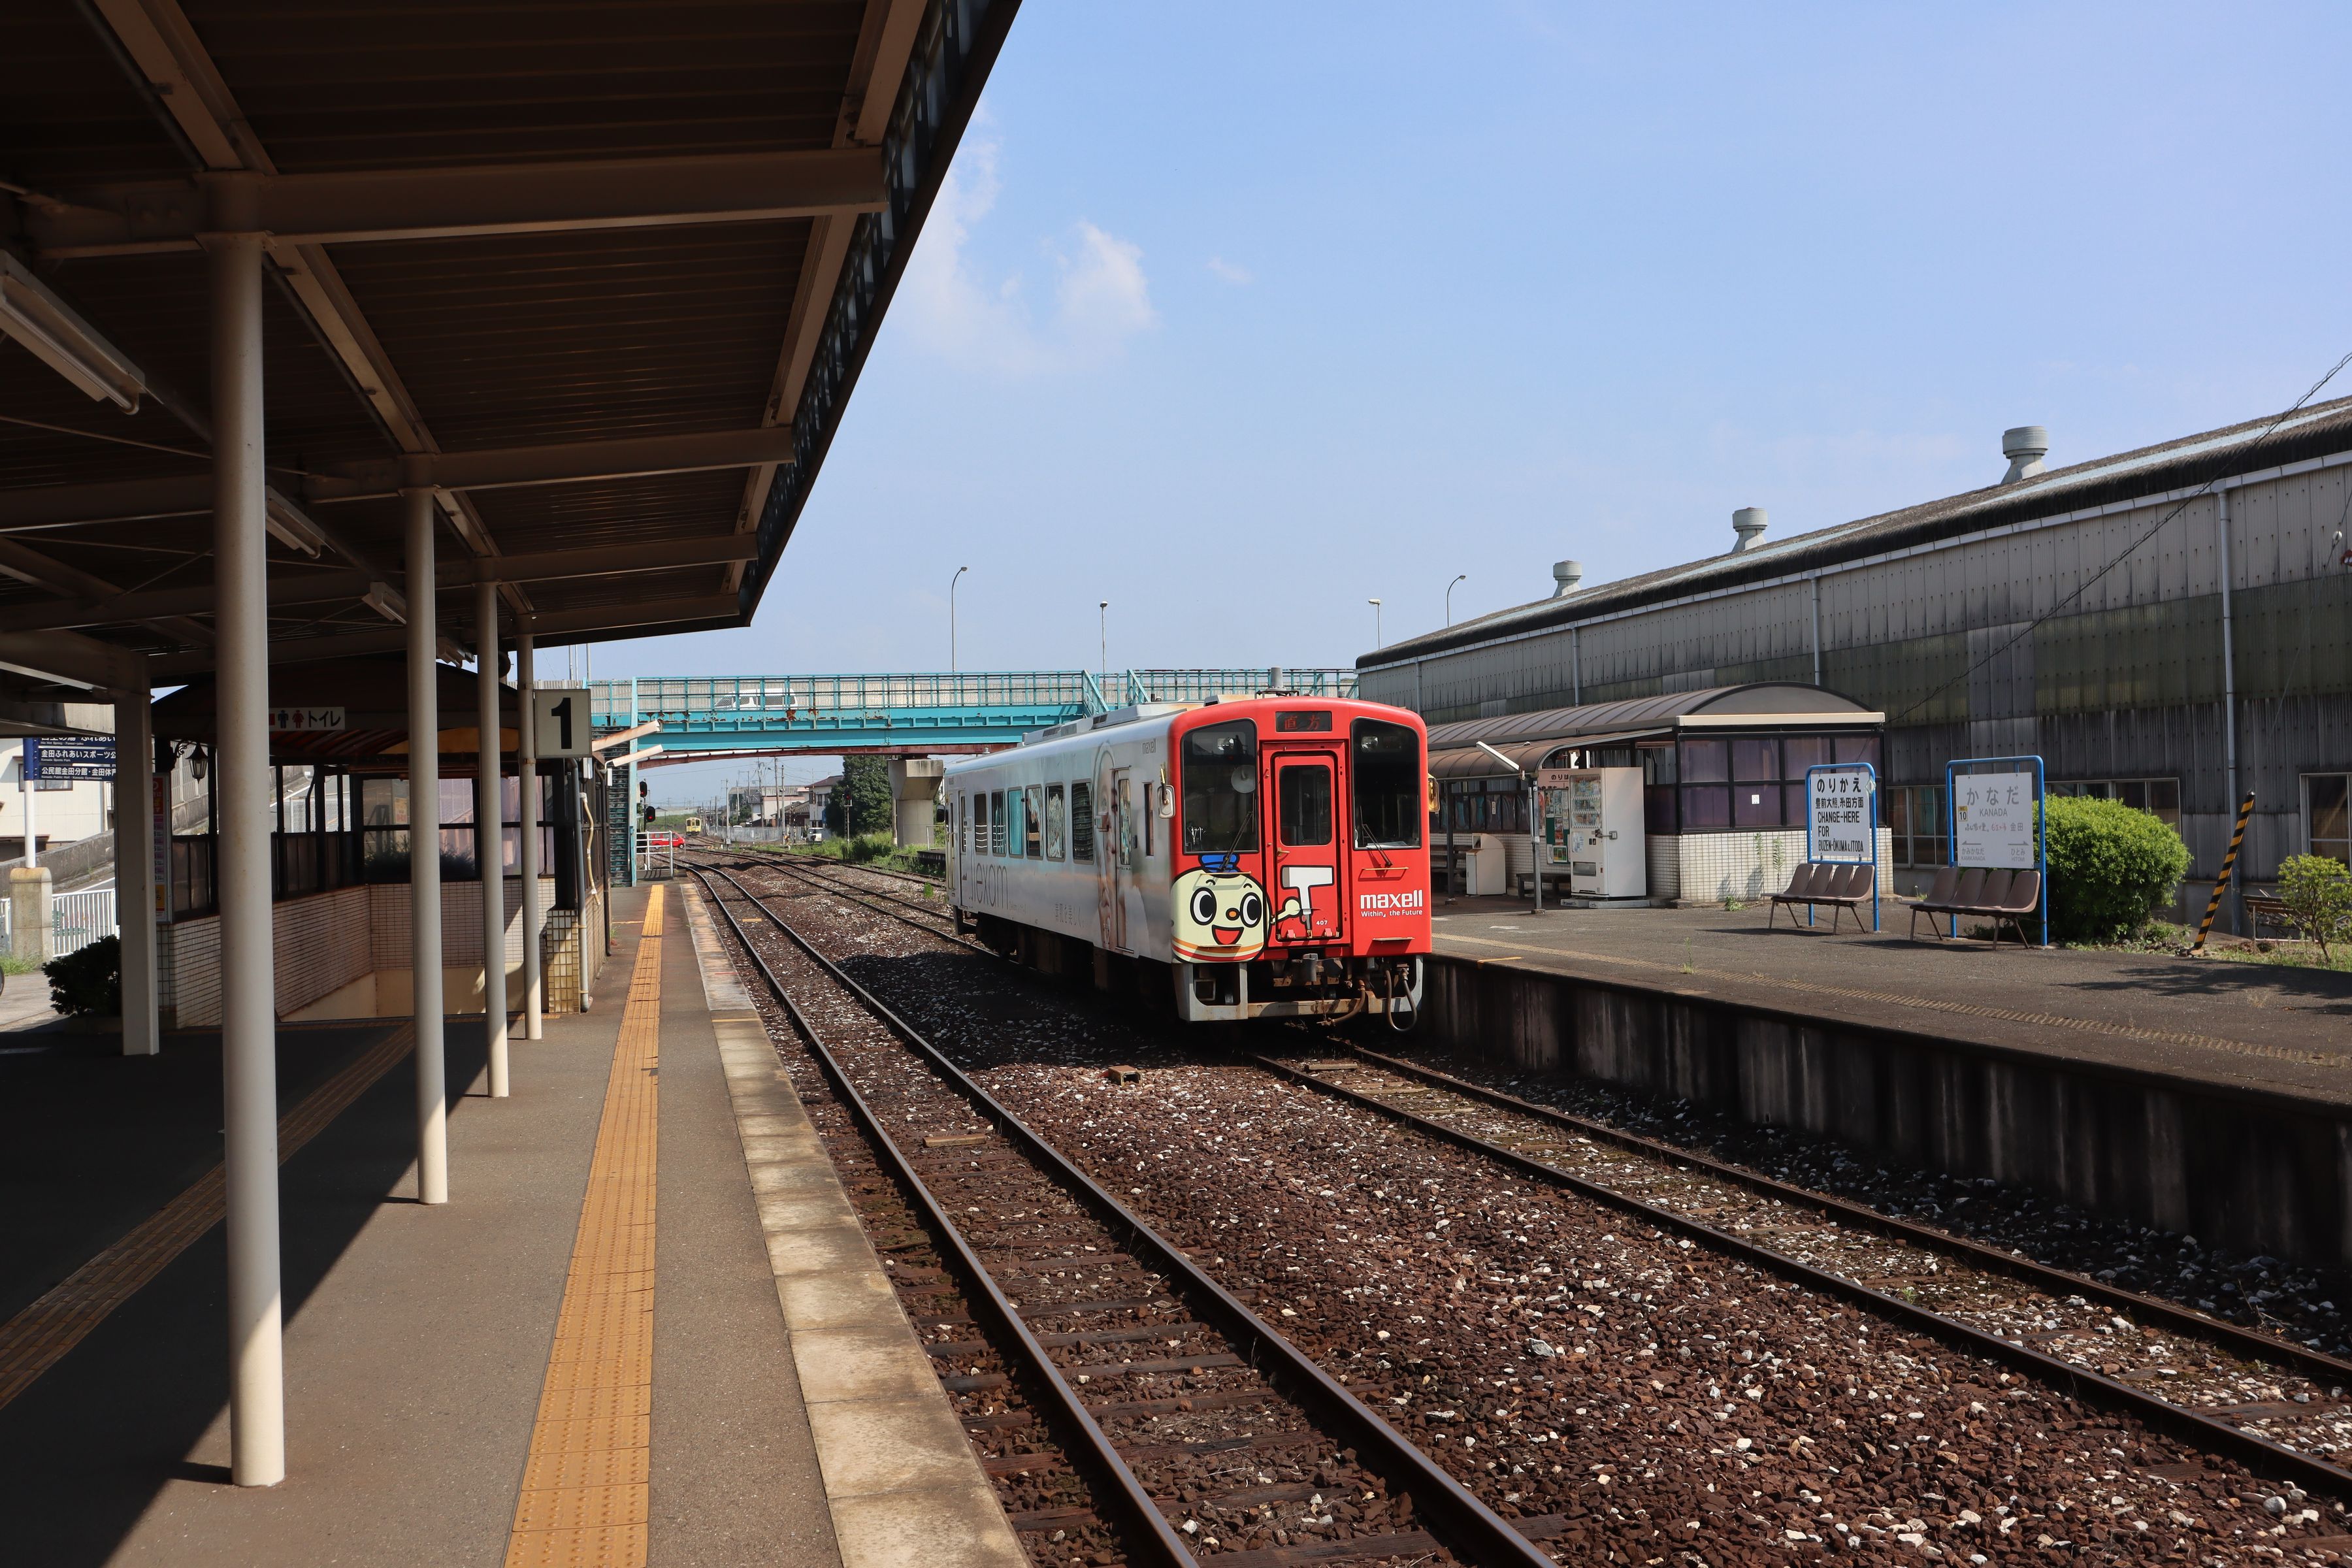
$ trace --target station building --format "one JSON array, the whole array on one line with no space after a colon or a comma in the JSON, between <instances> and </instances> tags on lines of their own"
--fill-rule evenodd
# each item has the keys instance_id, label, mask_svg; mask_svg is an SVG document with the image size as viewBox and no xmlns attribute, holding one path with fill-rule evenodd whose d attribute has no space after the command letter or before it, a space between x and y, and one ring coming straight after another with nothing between
<instances>
[{"instance_id":1,"label":"station building","mask_svg":"<svg viewBox=\"0 0 2352 1568\"><path fill-rule=\"evenodd\" d=\"M1433 726L1433 750L1471 743L1469 721L1520 716L1523 730L1565 736L1633 726L1568 710L1770 683L1825 688L1825 703L1884 716L1878 745L1892 885L1908 891L1945 858L1944 768L1955 758L2040 754L2053 793L2105 795L2154 813L2179 828L2194 859L2182 906L2200 909L2229 843L2236 805L2251 792L2255 806L2238 873L2241 887L2262 882L2298 852L2352 858L2347 783L2352 772L2352 399L2341 399L2069 467L2045 468L2048 434L2032 426L2004 435L2008 471L1982 489L1776 540L1761 508L1740 509L1725 553L1611 583L1588 585L1576 561L1558 563L1549 596L1374 650L1358 660L1362 695L1417 710ZM1654 743L1641 750L1655 832L1729 837L1801 828L1786 791L1739 788L1738 763ZM1462 764L1511 795L1507 768ZM1783 754L1769 782L1801 776Z\"/></svg>"}]
</instances>

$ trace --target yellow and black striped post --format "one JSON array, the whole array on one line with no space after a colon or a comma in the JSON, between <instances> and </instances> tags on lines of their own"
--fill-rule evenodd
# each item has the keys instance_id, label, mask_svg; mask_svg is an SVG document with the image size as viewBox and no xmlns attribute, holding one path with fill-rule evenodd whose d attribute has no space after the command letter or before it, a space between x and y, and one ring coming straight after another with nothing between
<instances>
[{"instance_id":1,"label":"yellow and black striped post","mask_svg":"<svg viewBox=\"0 0 2352 1568\"><path fill-rule=\"evenodd\" d=\"M2256 797L2251 791L2245 797L2238 813L2232 835L2210 899L2191 949L2191 952L2201 952L2231 881L2235 861L2239 854Z\"/></svg>"}]
</instances>

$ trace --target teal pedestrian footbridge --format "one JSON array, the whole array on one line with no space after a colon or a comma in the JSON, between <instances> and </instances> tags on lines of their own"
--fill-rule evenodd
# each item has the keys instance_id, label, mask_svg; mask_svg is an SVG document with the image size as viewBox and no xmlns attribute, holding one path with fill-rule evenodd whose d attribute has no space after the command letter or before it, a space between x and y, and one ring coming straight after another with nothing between
<instances>
[{"instance_id":1,"label":"teal pedestrian footbridge","mask_svg":"<svg viewBox=\"0 0 2352 1568\"><path fill-rule=\"evenodd\" d=\"M751 754L873 752L911 755L972 753L1015 744L1027 733L1083 717L1150 702L1202 702L1206 699L1277 691L1305 696L1352 697L1357 686L1353 669L1264 668L1131 669L1106 674L1078 670L642 678L590 681L590 707L595 733L605 735L652 724L638 744L662 748L646 766Z\"/></svg>"}]
</instances>

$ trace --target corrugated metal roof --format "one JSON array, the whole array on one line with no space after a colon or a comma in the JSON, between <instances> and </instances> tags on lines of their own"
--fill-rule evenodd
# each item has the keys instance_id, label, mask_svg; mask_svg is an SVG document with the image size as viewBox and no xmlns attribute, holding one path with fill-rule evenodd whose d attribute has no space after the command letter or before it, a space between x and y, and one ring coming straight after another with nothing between
<instances>
[{"instance_id":1,"label":"corrugated metal roof","mask_svg":"<svg viewBox=\"0 0 2352 1568\"><path fill-rule=\"evenodd\" d=\"M1394 665L1505 637L1590 619L1694 594L1795 574L1911 545L2057 513L2198 486L2234 474L2352 448L2352 396L2314 405L2283 420L2272 416L2064 468L2009 485L1996 485L1774 541L1747 551L1706 558L1505 609L1372 651L1357 660L1359 669Z\"/></svg>"}]
</instances>

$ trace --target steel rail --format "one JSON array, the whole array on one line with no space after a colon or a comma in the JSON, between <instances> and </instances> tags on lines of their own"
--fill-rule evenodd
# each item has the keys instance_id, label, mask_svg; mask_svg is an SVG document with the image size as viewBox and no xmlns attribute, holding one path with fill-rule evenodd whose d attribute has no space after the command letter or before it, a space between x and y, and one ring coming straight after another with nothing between
<instances>
[{"instance_id":1,"label":"steel rail","mask_svg":"<svg viewBox=\"0 0 2352 1568\"><path fill-rule=\"evenodd\" d=\"M1635 1216L1770 1272L1911 1326L1969 1353L1980 1355L2093 1402L2116 1408L2203 1450L2227 1455L2254 1468L2340 1498L2352 1496L2351 1471L2147 1394L2112 1378L2020 1344L1757 1243L1550 1165L1545 1162L1267 1056L1248 1058L1276 1074Z\"/></svg>"},{"instance_id":2,"label":"steel rail","mask_svg":"<svg viewBox=\"0 0 2352 1568\"><path fill-rule=\"evenodd\" d=\"M960 1272L1002 1340L1013 1343L1028 1373L1046 1390L1066 1430L1074 1432L1097 1484L1116 1499L1127 1522L1161 1563L1175 1568L1199 1568L1195 1559L982 1262L971 1244L857 1089L816 1028L788 993L726 903L710 886L709 873L698 868L694 871L775 998L802 1034L866 1139L878 1152L893 1179L914 1197L934 1234L944 1238ZM774 914L724 871L718 873L773 921Z\"/></svg>"},{"instance_id":3,"label":"steel rail","mask_svg":"<svg viewBox=\"0 0 2352 1568\"><path fill-rule=\"evenodd\" d=\"M1833 1214L1858 1226L2060 1295L2076 1295L2135 1311L2146 1320L2255 1361L2275 1361L2330 1384L2352 1384L2352 1363L2161 1300L1948 1234L1708 1157L1496 1090L1362 1047L1349 1047L1354 1055L1397 1074L1653 1157L1687 1165L1775 1199ZM1883 1307L1948 1341L1955 1334L2020 1371L2126 1405L2136 1415L2198 1444L2233 1451L2251 1465L2285 1465L2335 1495L2352 1495L2352 1470L2335 1465L2080 1366L1855 1281L1607 1187L1504 1147L1266 1058L1250 1058L1276 1073L1365 1105L1615 1205L1767 1260L1767 1267L1824 1285L1876 1310ZM925 927L891 910L877 910L922 931Z\"/></svg>"},{"instance_id":4,"label":"steel rail","mask_svg":"<svg viewBox=\"0 0 2352 1568\"><path fill-rule=\"evenodd\" d=\"M1558 1568L1558 1564L1329 1374L1006 1108L900 1016L723 869L719 875L904 1041L926 1058L942 1078L1116 1230L1123 1232L1152 1266L1183 1282L1195 1313L1213 1321L1261 1370L1270 1362L1287 1385L1283 1391L1310 1405L1328 1425L1345 1435L1370 1466L1405 1484L1420 1512L1434 1520L1480 1564Z\"/></svg>"},{"instance_id":5,"label":"steel rail","mask_svg":"<svg viewBox=\"0 0 2352 1568\"><path fill-rule=\"evenodd\" d=\"M754 862L754 868L782 870L797 878L803 886L814 887L903 923L929 936L957 944L991 958L1001 959L1004 956L961 934L932 925L927 925L907 914L872 900L883 899L914 907L913 901L871 889L853 887L797 867L772 866L765 862ZM933 918L947 921L951 928L953 917L950 909L925 910ZM734 869L748 868L739 864Z\"/></svg>"},{"instance_id":6,"label":"steel rail","mask_svg":"<svg viewBox=\"0 0 2352 1568\"><path fill-rule=\"evenodd\" d=\"M1882 1213L1860 1203L1797 1185L1709 1156L1517 1097L1360 1046L1352 1046L1353 1054L1385 1069L1507 1110L1524 1114L1627 1150L1695 1168L1766 1196L1830 1212L1847 1222L2062 1295L2074 1294L2131 1310L2143 1319L2244 1357L2288 1365L2316 1381L2352 1386L2352 1363L2269 1333L2218 1320L2179 1305L2003 1251L1990 1245Z\"/></svg>"}]
</instances>

